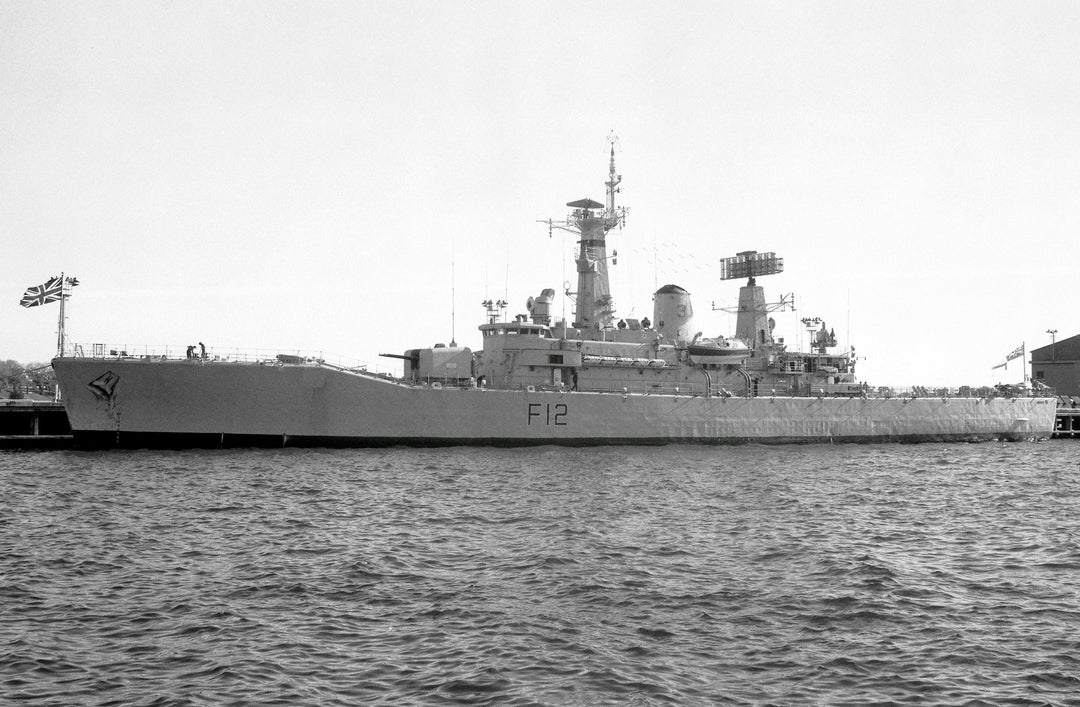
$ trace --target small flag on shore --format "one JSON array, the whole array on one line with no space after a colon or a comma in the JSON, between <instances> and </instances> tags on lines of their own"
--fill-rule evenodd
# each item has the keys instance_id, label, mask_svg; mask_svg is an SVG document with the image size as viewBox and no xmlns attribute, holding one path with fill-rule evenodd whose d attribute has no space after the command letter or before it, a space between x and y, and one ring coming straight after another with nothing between
<instances>
[{"instance_id":1,"label":"small flag on shore","mask_svg":"<svg viewBox=\"0 0 1080 707\"><path fill-rule=\"evenodd\" d=\"M1020 347L1018 347L1005 356L1006 361L1003 363L993 367L992 370L1003 367L1007 369L1007 363L1012 360L1023 356L1025 352L1025 344L1022 343Z\"/></svg>"},{"instance_id":2,"label":"small flag on shore","mask_svg":"<svg viewBox=\"0 0 1080 707\"><path fill-rule=\"evenodd\" d=\"M62 296L63 284L63 279L60 277L53 277L41 285L27 288L20 302L23 307L33 307L60 300Z\"/></svg>"}]
</instances>

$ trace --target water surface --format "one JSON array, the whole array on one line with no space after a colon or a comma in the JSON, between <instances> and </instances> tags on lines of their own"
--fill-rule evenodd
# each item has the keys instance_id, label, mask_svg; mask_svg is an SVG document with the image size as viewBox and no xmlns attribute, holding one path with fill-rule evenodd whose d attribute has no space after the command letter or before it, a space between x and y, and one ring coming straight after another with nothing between
<instances>
[{"instance_id":1,"label":"water surface","mask_svg":"<svg viewBox=\"0 0 1080 707\"><path fill-rule=\"evenodd\" d=\"M1080 704L1080 445L1064 440L1035 444L859 445L615 448L144 451L0 453L0 692L16 704L368 704L647 705Z\"/></svg>"}]
</instances>

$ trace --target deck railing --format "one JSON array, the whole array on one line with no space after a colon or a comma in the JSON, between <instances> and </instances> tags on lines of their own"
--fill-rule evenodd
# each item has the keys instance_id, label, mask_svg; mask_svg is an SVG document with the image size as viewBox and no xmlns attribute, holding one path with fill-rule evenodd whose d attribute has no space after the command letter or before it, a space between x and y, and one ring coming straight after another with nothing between
<instances>
[{"instance_id":1,"label":"deck railing","mask_svg":"<svg viewBox=\"0 0 1080 707\"><path fill-rule=\"evenodd\" d=\"M68 344L66 355L80 358L169 360L180 360L191 359L225 363L231 362L246 363L323 365L338 369L382 375L401 375L400 366L389 365L371 365L359 360L319 351L312 351L277 349L245 349L230 347L206 347L205 354L197 346L189 357L187 346L163 345L125 345L119 346L96 343L92 344Z\"/></svg>"},{"instance_id":2,"label":"deck railing","mask_svg":"<svg viewBox=\"0 0 1080 707\"><path fill-rule=\"evenodd\" d=\"M883 386L866 388L866 397L883 398L897 397L920 398L942 398L965 397L983 398L1044 397L1057 398L1055 389L1045 386L1026 387L1018 385L977 386L944 387L922 386L899 387Z\"/></svg>"},{"instance_id":3,"label":"deck railing","mask_svg":"<svg viewBox=\"0 0 1080 707\"><path fill-rule=\"evenodd\" d=\"M116 346L103 344L69 344L66 348L67 353L76 357L143 359L163 360L193 358L216 362L321 365L352 372L401 379L402 371L400 365L388 364L374 366L352 359L322 352L274 349L244 349L228 347L206 347L205 358L197 346L190 358L187 354L187 346L161 345ZM878 398L942 398L973 397L977 398L1056 397L1056 390L1037 382L1034 386L1011 385L942 387L932 386L873 386L853 384L826 385L811 390L765 389L764 384L759 386L756 397L855 397ZM614 381L607 385L590 385L582 381L579 391L640 395L663 395L727 397L746 397L746 386L727 388L713 383L710 388L703 383L658 384L654 383L628 385ZM547 391L559 390L558 386L540 385L535 389ZM458 383L446 380L445 385L453 387ZM565 385L562 390L569 393L572 387Z\"/></svg>"},{"instance_id":4,"label":"deck railing","mask_svg":"<svg viewBox=\"0 0 1080 707\"><path fill-rule=\"evenodd\" d=\"M880 399L897 398L999 398L1038 397L1057 398L1056 392L1051 388L1024 388L1020 386L944 387L911 386L907 387L866 387L858 390L845 386L828 386L816 388L809 392L778 388L766 390L759 388L757 395L747 396L745 388L735 389L714 385L709 391L704 384L687 383L673 384L639 384L623 385L613 382L609 385L580 385L577 390L584 392L638 395L659 395L727 397L802 397L830 398L834 397ZM526 386L535 390L546 392L560 391L559 385ZM571 386L562 386L562 392L572 392Z\"/></svg>"}]
</instances>

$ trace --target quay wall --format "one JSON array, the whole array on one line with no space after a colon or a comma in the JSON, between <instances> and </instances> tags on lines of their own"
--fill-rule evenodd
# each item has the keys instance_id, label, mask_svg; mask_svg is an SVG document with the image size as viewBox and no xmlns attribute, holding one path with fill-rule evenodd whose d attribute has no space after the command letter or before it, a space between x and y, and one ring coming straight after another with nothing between
<instances>
[{"instance_id":1,"label":"quay wall","mask_svg":"<svg viewBox=\"0 0 1080 707\"><path fill-rule=\"evenodd\" d=\"M0 449L51 449L72 447L73 440L67 415L62 403L47 401L18 399L16 400L0 400Z\"/></svg>"}]
</instances>

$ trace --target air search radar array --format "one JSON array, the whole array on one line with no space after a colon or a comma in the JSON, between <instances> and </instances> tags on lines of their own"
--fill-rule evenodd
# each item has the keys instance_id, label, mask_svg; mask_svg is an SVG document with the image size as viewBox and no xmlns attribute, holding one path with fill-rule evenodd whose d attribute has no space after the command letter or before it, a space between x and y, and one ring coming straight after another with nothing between
<instances>
[{"instance_id":1,"label":"air search radar array","mask_svg":"<svg viewBox=\"0 0 1080 707\"><path fill-rule=\"evenodd\" d=\"M747 278L752 279L759 276L779 273L783 271L783 258L778 258L774 252L760 253L752 250L740 252L736 256L724 258L720 262L720 279L725 280L741 278Z\"/></svg>"}]
</instances>

